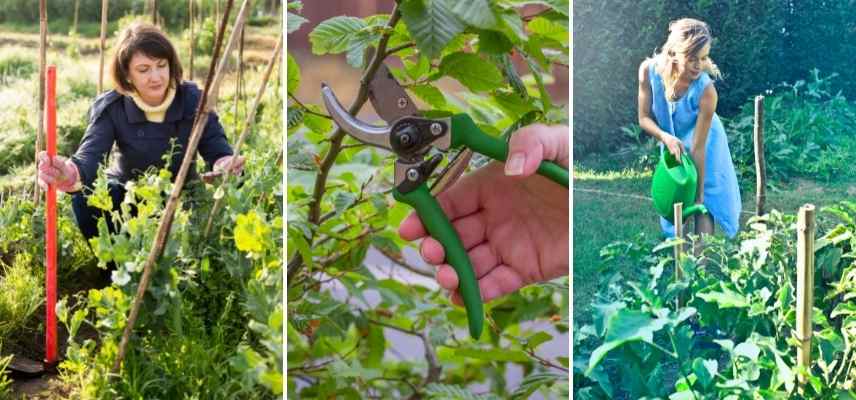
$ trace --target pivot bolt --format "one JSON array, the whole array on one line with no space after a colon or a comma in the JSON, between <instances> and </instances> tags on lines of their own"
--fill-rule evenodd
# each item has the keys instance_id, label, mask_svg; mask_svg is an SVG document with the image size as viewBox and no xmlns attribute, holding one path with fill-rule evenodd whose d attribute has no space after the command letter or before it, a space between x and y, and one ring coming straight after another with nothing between
<instances>
[{"instance_id":1,"label":"pivot bolt","mask_svg":"<svg viewBox=\"0 0 856 400\"><path fill-rule=\"evenodd\" d=\"M430 129L431 133L435 136L442 134L443 130L443 129L440 123L434 123L430 124Z\"/></svg>"},{"instance_id":2,"label":"pivot bolt","mask_svg":"<svg viewBox=\"0 0 856 400\"><path fill-rule=\"evenodd\" d=\"M419 179L420 174L419 173L416 169L408 169L407 174L407 179L411 181L415 181Z\"/></svg>"},{"instance_id":3,"label":"pivot bolt","mask_svg":"<svg viewBox=\"0 0 856 400\"><path fill-rule=\"evenodd\" d=\"M407 99L402 97L398 99L397 104L400 109L403 109L408 106L408 101Z\"/></svg>"}]
</instances>

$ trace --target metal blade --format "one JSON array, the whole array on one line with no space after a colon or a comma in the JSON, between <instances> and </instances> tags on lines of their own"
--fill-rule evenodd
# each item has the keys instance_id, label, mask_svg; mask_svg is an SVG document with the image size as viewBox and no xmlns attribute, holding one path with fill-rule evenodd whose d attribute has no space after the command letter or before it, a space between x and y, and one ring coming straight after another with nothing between
<instances>
[{"instance_id":1,"label":"metal blade","mask_svg":"<svg viewBox=\"0 0 856 400\"><path fill-rule=\"evenodd\" d=\"M433 184L430 189L431 194L435 196L444 191L453 184L454 184L468 166L473 155L473 151L469 149L464 149L458 153L440 174L439 178Z\"/></svg>"},{"instance_id":2,"label":"metal blade","mask_svg":"<svg viewBox=\"0 0 856 400\"><path fill-rule=\"evenodd\" d=\"M389 124L405 116L419 116L420 114L414 103L405 90L394 77L386 65L381 63L374 77L369 83L369 89L368 93L369 99L378 115Z\"/></svg>"},{"instance_id":3,"label":"metal blade","mask_svg":"<svg viewBox=\"0 0 856 400\"><path fill-rule=\"evenodd\" d=\"M390 139L390 126L376 126L367 124L351 116L338 100L330 87L322 82L322 98L329 114L340 128L353 137L363 143L380 147L386 150L392 150Z\"/></svg>"}]
</instances>

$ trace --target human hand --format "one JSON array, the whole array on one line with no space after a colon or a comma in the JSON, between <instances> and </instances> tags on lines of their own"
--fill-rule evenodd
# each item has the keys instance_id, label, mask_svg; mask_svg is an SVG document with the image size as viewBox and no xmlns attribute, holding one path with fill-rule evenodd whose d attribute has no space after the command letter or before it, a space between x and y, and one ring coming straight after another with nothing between
<instances>
[{"instance_id":1,"label":"human hand","mask_svg":"<svg viewBox=\"0 0 856 400\"><path fill-rule=\"evenodd\" d=\"M505 165L495 162L464 177L436 198L454 227L467 251L477 277L483 301L487 302L515 291L529 284L545 281L569 274L569 236L568 232L569 210L567 189L535 173L541 160L551 160L567 168L569 163L569 133L567 127L535 125L523 128L510 138L508 160ZM457 290L458 278L453 268L444 262L445 254L440 242L430 237L416 214L412 213L400 224L399 235L406 240L424 239L421 244L420 253L425 261L438 266L436 277L440 286L452 292L452 302L462 306L462 299Z\"/></svg>"},{"instance_id":2,"label":"human hand","mask_svg":"<svg viewBox=\"0 0 856 400\"><path fill-rule=\"evenodd\" d=\"M232 175L240 175L243 169L245 162L245 157L228 155L220 158L214 164L211 172L204 173L201 177L204 182L209 184L213 183L215 179L223 175L227 168L229 168ZM230 167L230 164L234 159L234 163Z\"/></svg>"},{"instance_id":3,"label":"human hand","mask_svg":"<svg viewBox=\"0 0 856 400\"><path fill-rule=\"evenodd\" d=\"M681 156L683 149L683 143L677 138L669 134L664 134L662 141L669 151L675 158L680 164L681 160Z\"/></svg>"},{"instance_id":4,"label":"human hand","mask_svg":"<svg viewBox=\"0 0 856 400\"><path fill-rule=\"evenodd\" d=\"M64 192L73 192L79 190L81 186L78 170L76 164L69 159L58 155L51 157L44 151L40 151L37 156L38 184L43 190L47 190L49 185L54 185L55 189Z\"/></svg>"}]
</instances>

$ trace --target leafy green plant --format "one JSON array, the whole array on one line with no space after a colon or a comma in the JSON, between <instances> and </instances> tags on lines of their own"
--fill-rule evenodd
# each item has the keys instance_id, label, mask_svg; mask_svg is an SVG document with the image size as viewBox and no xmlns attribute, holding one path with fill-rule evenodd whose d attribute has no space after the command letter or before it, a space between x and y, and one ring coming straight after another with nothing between
<instances>
[{"instance_id":1,"label":"leafy green plant","mask_svg":"<svg viewBox=\"0 0 856 400\"><path fill-rule=\"evenodd\" d=\"M825 77L815 68L808 80L799 80L792 84L784 83L765 96L765 124L764 133L765 159L770 179L783 180L793 177L815 178L828 181L834 177L852 176L848 160L854 158L854 141L849 133L855 129L856 107L832 86L839 74L833 73ZM726 122L726 130L735 163L743 181L748 181L754 174L755 165L753 136L754 116L754 105L747 101L739 114Z\"/></svg>"},{"instance_id":2,"label":"leafy green plant","mask_svg":"<svg viewBox=\"0 0 856 400\"><path fill-rule=\"evenodd\" d=\"M574 362L575 392L579 398L639 398L644 396L707 399L744 398L759 394L767 398L791 398L797 394L797 376L805 376L808 382L800 393L801 398L824 398L852 396L853 377L844 366L853 364L853 323L848 300L854 296L852 281L853 221L856 205L844 202L827 210L828 216L836 216L844 222L817 236L816 247L814 338L812 342L812 364L807 371L796 366L795 315L796 284L795 217L775 211L749 222L750 229L741 233L739 244L710 238L700 259L690 256L681 264L686 275L675 281L671 250L679 241L669 240L653 248L618 242L604 249L604 276L592 324L578 327L574 340L576 358ZM622 258L633 259L639 278L626 279L634 271L619 271L609 267ZM679 308L674 304L679 297L683 300Z\"/></svg>"},{"instance_id":3,"label":"leafy green plant","mask_svg":"<svg viewBox=\"0 0 856 400\"><path fill-rule=\"evenodd\" d=\"M320 82L304 82L300 71L312 67L313 59L302 61L288 54L287 92L291 100L287 115L288 139L288 299L286 328L288 332L288 397L313 398L420 398L493 398L470 393L475 382L487 384L491 393L514 393L514 398L525 398L538 390L545 396L566 397L569 390L567 357L544 355L538 347L568 331L568 278L528 288L487 305L488 332L478 343L465 340L466 314L437 291L374 268L367 254L378 251L401 267L422 275L432 274L408 263L402 252L413 245L401 241L395 230L410 209L391 198L392 164L389 154L364 146L335 128L323 107L296 98L300 85L318 86ZM364 17L337 16L315 23L299 15L301 2L289 2L287 32L294 32L304 24L315 24L309 36L314 55L343 54L349 65L365 73L353 110L359 109L366 102L367 84L380 62L397 58L401 63L386 63L393 75L419 102L427 115L438 116L467 111L483 131L500 137L527 123L568 123L567 108L552 100L546 87L568 62L568 3L560 1L537 2L543 6L537 15L520 16L522 2L485 0L470 2L404 0L391 13ZM413 357L392 358L395 334L405 336L416 345ZM509 389L505 373L516 366L524 368L523 382ZM454 94L439 88L440 81L455 80L465 89ZM480 157L474 165L486 162Z\"/></svg>"}]
</instances>

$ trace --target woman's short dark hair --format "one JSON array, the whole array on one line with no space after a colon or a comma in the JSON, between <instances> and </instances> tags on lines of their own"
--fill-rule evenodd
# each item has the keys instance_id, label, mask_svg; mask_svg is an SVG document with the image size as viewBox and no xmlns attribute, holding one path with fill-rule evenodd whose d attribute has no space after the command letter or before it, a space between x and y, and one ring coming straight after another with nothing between
<instances>
[{"instance_id":1,"label":"woman's short dark hair","mask_svg":"<svg viewBox=\"0 0 856 400\"><path fill-rule=\"evenodd\" d=\"M169 62L171 84L177 89L181 83L183 73L180 61L174 47L167 37L156 26L142 22L134 22L121 33L114 52L111 69L111 73L115 88L120 92L129 93L133 92L134 88L129 81L129 73L130 61L135 54L140 53L150 58L157 59L165 59Z\"/></svg>"}]
</instances>

